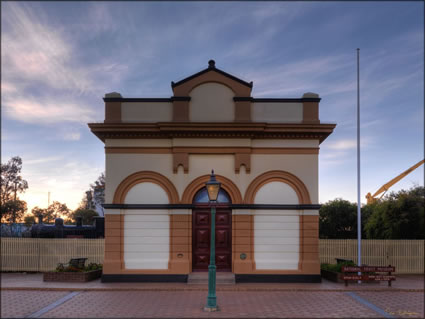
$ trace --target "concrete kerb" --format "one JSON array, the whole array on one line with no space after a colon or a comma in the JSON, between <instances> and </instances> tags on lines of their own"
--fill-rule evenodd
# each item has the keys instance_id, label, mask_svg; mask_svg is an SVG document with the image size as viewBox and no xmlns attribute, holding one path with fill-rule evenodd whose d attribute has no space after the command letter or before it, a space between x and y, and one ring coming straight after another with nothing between
<instances>
[{"instance_id":1,"label":"concrete kerb","mask_svg":"<svg viewBox=\"0 0 425 319\"><path fill-rule=\"evenodd\" d=\"M178 283L102 283L98 280L85 283L59 283L43 282L41 274L1 273L1 290L56 291L172 291L208 291L207 285ZM388 287L386 283L378 285L364 283L360 285L353 283L346 287L341 283L334 283L324 279L321 283L309 284L285 283L243 283L228 285L217 285L217 291L231 292L232 291L265 291L263 292L277 291L281 292L285 291L318 292L316 291L331 292L347 292L351 291L358 292L362 291L420 292L424 292L424 275L405 275L397 278L392 287Z\"/></svg>"},{"instance_id":2,"label":"concrete kerb","mask_svg":"<svg viewBox=\"0 0 425 319\"><path fill-rule=\"evenodd\" d=\"M271 288L263 287L229 287L223 288L217 287L216 291L286 291L319 292L346 292L371 291L375 292L382 291L389 292L387 291L396 292L424 292L424 289L389 288L377 288L357 287L341 289L299 288L285 288L275 287ZM208 291L208 287L180 287L182 288L174 287L150 287L142 288L144 287L126 288L94 288L72 287L65 287L61 288L57 287L48 288L44 287L8 287L0 289L2 291L20 290L37 291Z\"/></svg>"}]
</instances>

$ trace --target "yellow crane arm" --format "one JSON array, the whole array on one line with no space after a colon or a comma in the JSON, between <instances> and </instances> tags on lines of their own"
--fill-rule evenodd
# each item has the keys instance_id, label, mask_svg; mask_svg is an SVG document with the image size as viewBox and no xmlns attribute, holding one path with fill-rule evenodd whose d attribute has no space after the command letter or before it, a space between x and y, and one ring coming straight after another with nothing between
<instances>
[{"instance_id":1,"label":"yellow crane arm","mask_svg":"<svg viewBox=\"0 0 425 319\"><path fill-rule=\"evenodd\" d=\"M425 162L425 159L423 159L402 173L385 184L380 188L372 195L369 192L366 196L368 204L369 204L376 200L375 197L379 195L380 193L385 192L380 196L382 197L389 188L406 176L417 168Z\"/></svg>"}]
</instances>

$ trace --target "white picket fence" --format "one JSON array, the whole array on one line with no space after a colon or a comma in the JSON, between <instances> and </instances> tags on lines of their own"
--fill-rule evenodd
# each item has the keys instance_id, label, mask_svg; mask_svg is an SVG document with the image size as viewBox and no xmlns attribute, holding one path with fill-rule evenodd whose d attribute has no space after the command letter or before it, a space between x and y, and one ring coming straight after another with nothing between
<instances>
[{"instance_id":1,"label":"white picket fence","mask_svg":"<svg viewBox=\"0 0 425 319\"><path fill-rule=\"evenodd\" d=\"M424 274L424 250L425 240L361 240L361 263L373 266L384 266L391 265L396 267L396 274ZM340 258L352 260L357 264L357 252L358 248L356 239L343 239L339 240L331 239L321 239L319 242L319 253L321 263L336 263L335 258Z\"/></svg>"},{"instance_id":2,"label":"white picket fence","mask_svg":"<svg viewBox=\"0 0 425 319\"><path fill-rule=\"evenodd\" d=\"M55 269L57 263L66 263L71 258L84 257L88 258L87 262L103 263L104 255L104 239L50 239L28 238L3 238L1 240L1 271L47 271ZM375 266L391 265L396 267L396 274L424 274L424 252L425 240L362 240L362 263ZM343 240L321 239L319 244L320 259L321 263L336 263L336 258L350 259L357 263L357 239Z\"/></svg>"}]
</instances>

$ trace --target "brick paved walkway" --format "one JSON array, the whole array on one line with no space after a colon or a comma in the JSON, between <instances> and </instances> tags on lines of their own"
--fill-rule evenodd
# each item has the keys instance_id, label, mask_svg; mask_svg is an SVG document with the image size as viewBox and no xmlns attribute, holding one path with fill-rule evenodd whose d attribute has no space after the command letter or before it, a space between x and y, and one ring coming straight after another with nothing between
<instances>
[{"instance_id":1,"label":"brick paved walkway","mask_svg":"<svg viewBox=\"0 0 425 319\"><path fill-rule=\"evenodd\" d=\"M212 313L206 313L202 311L206 301L207 291L82 291L63 303L44 313L38 312L40 318L142 318L235 318L239 317L256 318L365 318L387 317L424 318L424 292L390 291L358 291L354 292L320 291L219 291L217 295L220 312ZM1 318L19 318L28 317L52 303L70 294L64 291L45 291L1 290ZM355 294L360 300L353 298L350 293ZM372 304L376 309L367 306L367 303ZM375 310L382 309L381 314Z\"/></svg>"}]
</instances>

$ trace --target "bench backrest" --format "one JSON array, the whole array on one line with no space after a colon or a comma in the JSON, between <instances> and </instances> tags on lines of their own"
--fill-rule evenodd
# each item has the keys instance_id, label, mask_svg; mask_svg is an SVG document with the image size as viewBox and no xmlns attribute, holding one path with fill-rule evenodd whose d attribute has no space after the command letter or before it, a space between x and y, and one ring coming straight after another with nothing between
<instances>
[{"instance_id":1,"label":"bench backrest","mask_svg":"<svg viewBox=\"0 0 425 319\"><path fill-rule=\"evenodd\" d=\"M71 260L70 258L69 265L71 266L79 269L83 269L85 267L85 263L87 259L88 258L72 258Z\"/></svg>"}]
</instances>

